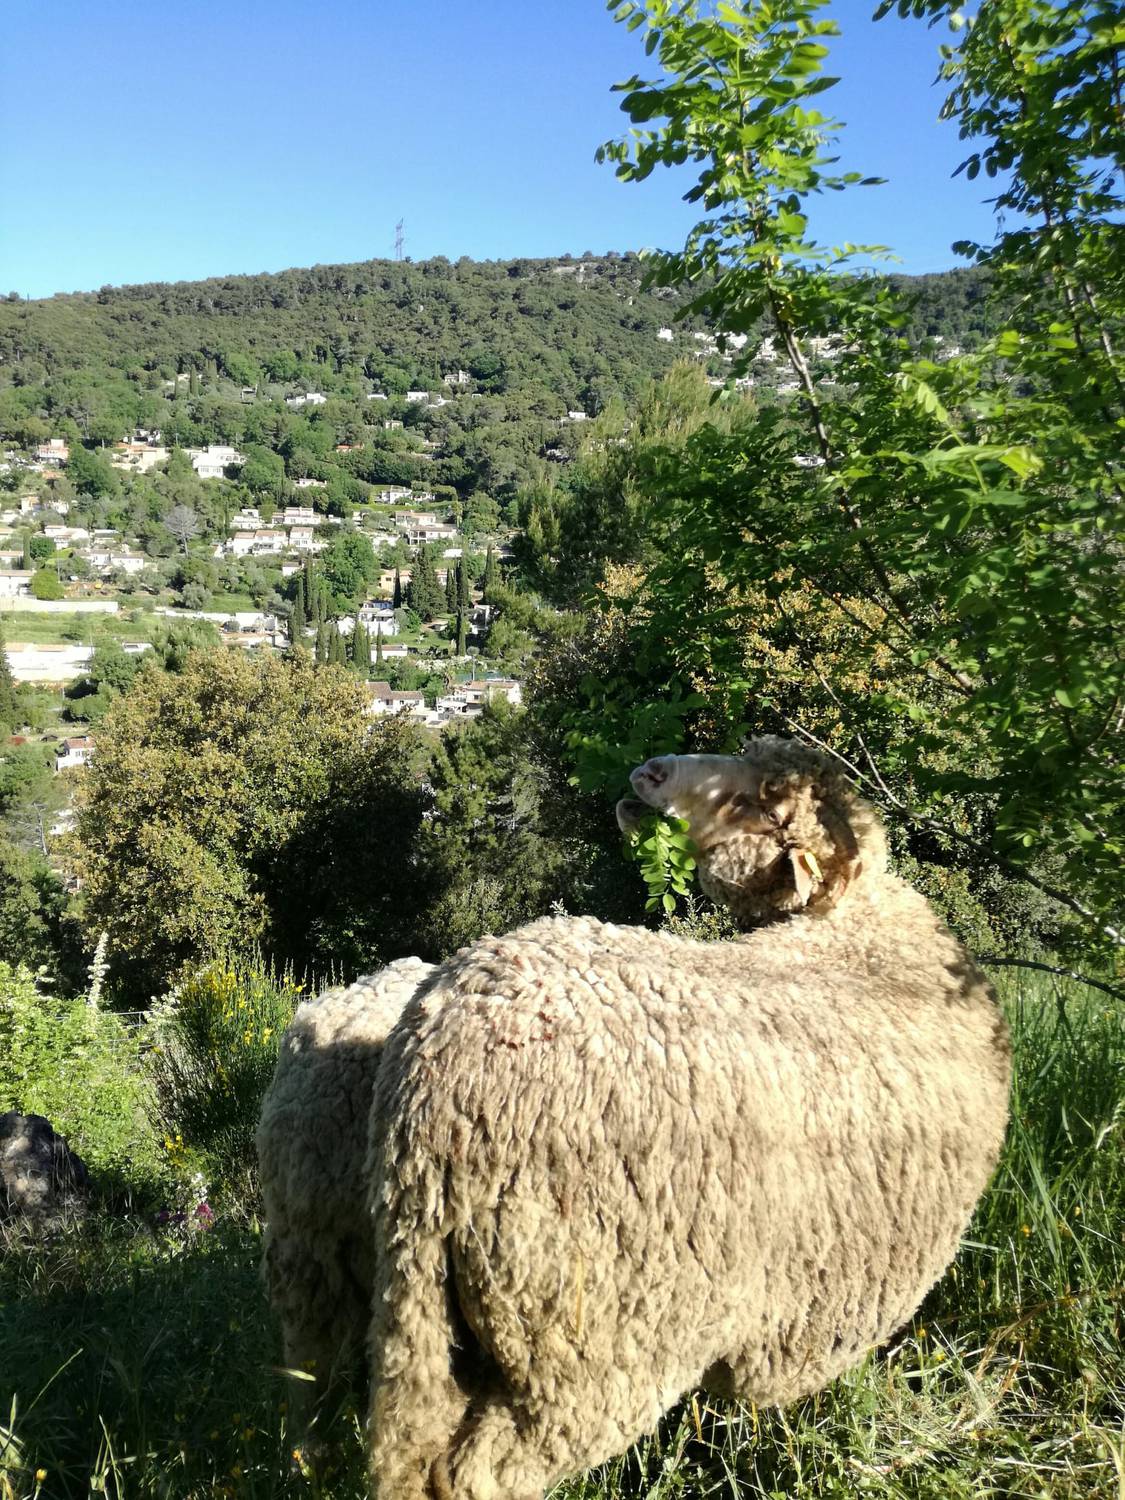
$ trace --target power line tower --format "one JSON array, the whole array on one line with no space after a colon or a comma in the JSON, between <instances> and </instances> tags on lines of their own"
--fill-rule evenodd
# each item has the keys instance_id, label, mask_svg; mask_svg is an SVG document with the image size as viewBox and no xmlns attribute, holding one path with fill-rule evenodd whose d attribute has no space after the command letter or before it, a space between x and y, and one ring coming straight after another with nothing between
<instances>
[{"instance_id":1,"label":"power line tower","mask_svg":"<svg viewBox=\"0 0 1125 1500\"><path fill-rule=\"evenodd\" d=\"M404 258L404 246L405 242L404 229L404 221L400 219L395 226L395 259L401 262Z\"/></svg>"}]
</instances>

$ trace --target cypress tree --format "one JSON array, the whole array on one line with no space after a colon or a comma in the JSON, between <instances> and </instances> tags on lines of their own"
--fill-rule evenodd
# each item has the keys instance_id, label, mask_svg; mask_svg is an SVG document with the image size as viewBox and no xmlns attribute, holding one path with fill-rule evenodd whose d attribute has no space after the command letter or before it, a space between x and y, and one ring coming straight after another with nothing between
<instances>
[{"instance_id":1,"label":"cypress tree","mask_svg":"<svg viewBox=\"0 0 1125 1500\"><path fill-rule=\"evenodd\" d=\"M485 602L489 601L491 591L498 581L498 570L493 547L490 543L487 549L484 569L481 582L482 598Z\"/></svg>"},{"instance_id":2,"label":"cypress tree","mask_svg":"<svg viewBox=\"0 0 1125 1500\"><path fill-rule=\"evenodd\" d=\"M375 640L375 664L377 669L381 669L383 665L383 633L377 626Z\"/></svg>"},{"instance_id":3,"label":"cypress tree","mask_svg":"<svg viewBox=\"0 0 1125 1500\"><path fill-rule=\"evenodd\" d=\"M469 609L471 604L471 594L469 581L468 560L467 554L463 551L458 561L456 579L457 608L463 613Z\"/></svg>"},{"instance_id":4,"label":"cypress tree","mask_svg":"<svg viewBox=\"0 0 1125 1500\"><path fill-rule=\"evenodd\" d=\"M314 660L317 665L323 665L328 662L330 645L328 628L326 623L322 621L318 624L316 639L315 654Z\"/></svg>"},{"instance_id":5,"label":"cypress tree","mask_svg":"<svg viewBox=\"0 0 1125 1500\"><path fill-rule=\"evenodd\" d=\"M402 586L400 569L396 567L395 571L392 600L392 608L396 611L403 607L403 586Z\"/></svg>"},{"instance_id":6,"label":"cypress tree","mask_svg":"<svg viewBox=\"0 0 1125 1500\"><path fill-rule=\"evenodd\" d=\"M424 621L432 621L441 611L444 604L444 596L436 575L436 570L430 549L424 546L418 551L410 586L410 605Z\"/></svg>"},{"instance_id":7,"label":"cypress tree","mask_svg":"<svg viewBox=\"0 0 1125 1500\"><path fill-rule=\"evenodd\" d=\"M456 648L458 657L464 657L467 652L467 612L463 609L458 612L457 623L457 631Z\"/></svg>"},{"instance_id":8,"label":"cypress tree","mask_svg":"<svg viewBox=\"0 0 1125 1500\"><path fill-rule=\"evenodd\" d=\"M30 570L32 566L32 562L30 550L30 533L25 530L22 535L22 567L25 571Z\"/></svg>"},{"instance_id":9,"label":"cypress tree","mask_svg":"<svg viewBox=\"0 0 1125 1500\"><path fill-rule=\"evenodd\" d=\"M302 639L307 625L308 617L305 589L305 580L303 572L297 574L293 610L291 618L290 637L291 641L296 642Z\"/></svg>"},{"instance_id":10,"label":"cypress tree","mask_svg":"<svg viewBox=\"0 0 1125 1500\"><path fill-rule=\"evenodd\" d=\"M370 638L367 628L357 617L352 634L352 663L365 679L369 675L371 663L370 644Z\"/></svg>"},{"instance_id":11,"label":"cypress tree","mask_svg":"<svg viewBox=\"0 0 1125 1500\"><path fill-rule=\"evenodd\" d=\"M458 597L457 576L454 569L451 565L447 570L445 586L445 599L447 612L451 614L458 608Z\"/></svg>"},{"instance_id":12,"label":"cypress tree","mask_svg":"<svg viewBox=\"0 0 1125 1500\"><path fill-rule=\"evenodd\" d=\"M329 632L330 645L328 659L330 663L343 666L347 666L347 649L345 640L334 621L325 627Z\"/></svg>"}]
</instances>

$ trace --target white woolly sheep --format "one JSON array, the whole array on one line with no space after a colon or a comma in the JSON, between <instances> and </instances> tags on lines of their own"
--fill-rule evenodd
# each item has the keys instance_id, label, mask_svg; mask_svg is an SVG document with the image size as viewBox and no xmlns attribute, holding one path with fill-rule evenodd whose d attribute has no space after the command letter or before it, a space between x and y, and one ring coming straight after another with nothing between
<instances>
[{"instance_id":1,"label":"white woolly sheep","mask_svg":"<svg viewBox=\"0 0 1125 1500\"><path fill-rule=\"evenodd\" d=\"M371 1097L383 1044L409 998L433 967L414 957L394 962L381 972L302 1003L283 1037L276 1072L266 1095L256 1137L266 1222L264 1267L272 1301L281 1325L286 1365L315 1375L311 1388L302 1382L294 1394L298 1408L341 1388L358 1369L370 1314L373 1250L363 1171Z\"/></svg>"},{"instance_id":2,"label":"white woolly sheep","mask_svg":"<svg viewBox=\"0 0 1125 1500\"><path fill-rule=\"evenodd\" d=\"M374 1221L371 1474L377 1500L537 1500L552 1482L624 1451L690 1388L774 1405L819 1389L905 1322L948 1263L1001 1150L1011 1063L1006 1031L988 983L923 898L887 870L880 820L819 754L771 737L751 742L744 757L661 756L632 773L642 803L689 819L703 887L760 929L714 945L580 918L549 918L467 948L427 977L385 1043L371 1111L370 1172Z\"/></svg>"}]
</instances>

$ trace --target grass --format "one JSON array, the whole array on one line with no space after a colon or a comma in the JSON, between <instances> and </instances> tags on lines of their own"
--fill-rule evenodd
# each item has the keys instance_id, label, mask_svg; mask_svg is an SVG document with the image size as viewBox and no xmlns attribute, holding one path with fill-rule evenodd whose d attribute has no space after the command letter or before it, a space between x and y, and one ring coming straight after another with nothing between
<instances>
[{"instance_id":1,"label":"grass","mask_svg":"<svg viewBox=\"0 0 1125 1500\"><path fill-rule=\"evenodd\" d=\"M825 1392L783 1412L687 1402L628 1456L558 1489L558 1500L778 1500L782 1497L872 1497L876 1500L1118 1500L1125 1495L1125 1369L1121 1340L1125 1279L1125 1016L1087 991L1030 975L1005 979L1018 1060L1012 1123L1002 1164L954 1264L903 1334ZM45 1244L12 1241L0 1258L0 1497L5 1500L104 1494L167 1500L319 1494L336 1500L363 1496L361 1428L354 1415L340 1424L336 1473L321 1486L292 1472L287 1380L275 1367L277 1352L256 1270L260 1229L249 1206L220 1200L210 1231L92 1215L84 1228Z\"/></svg>"},{"instance_id":2,"label":"grass","mask_svg":"<svg viewBox=\"0 0 1125 1500\"><path fill-rule=\"evenodd\" d=\"M130 619L130 605L124 604L117 615L98 613L38 613L27 611L0 611L0 623L7 643L95 645L101 639L130 640L151 640L155 629L167 622L150 612L140 613L135 621Z\"/></svg>"}]
</instances>

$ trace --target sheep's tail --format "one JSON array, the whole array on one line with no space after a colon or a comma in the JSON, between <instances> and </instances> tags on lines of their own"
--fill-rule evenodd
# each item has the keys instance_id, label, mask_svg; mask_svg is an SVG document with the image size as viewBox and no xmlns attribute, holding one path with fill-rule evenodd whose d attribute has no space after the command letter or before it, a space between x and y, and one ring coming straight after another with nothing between
<instances>
[{"instance_id":1,"label":"sheep's tail","mask_svg":"<svg viewBox=\"0 0 1125 1500\"><path fill-rule=\"evenodd\" d=\"M446 1243L431 1202L426 1213L414 1214L419 1185L407 1187L399 1183L392 1212L376 1209L377 1246L371 1334L370 1470L374 1500L453 1500L448 1487L447 1457L467 1412L468 1398L453 1376L452 1359L456 1338Z\"/></svg>"}]
</instances>

